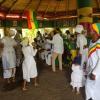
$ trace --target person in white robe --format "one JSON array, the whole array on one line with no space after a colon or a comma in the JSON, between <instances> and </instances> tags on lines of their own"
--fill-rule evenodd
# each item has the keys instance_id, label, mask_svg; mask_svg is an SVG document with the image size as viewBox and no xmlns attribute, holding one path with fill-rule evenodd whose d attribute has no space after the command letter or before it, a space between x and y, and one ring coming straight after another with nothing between
<instances>
[{"instance_id":1,"label":"person in white robe","mask_svg":"<svg viewBox=\"0 0 100 100\"><path fill-rule=\"evenodd\" d=\"M24 43L23 48L22 46L22 51L24 55L24 60L22 65L23 75L23 81L24 79L23 87L23 91L28 89L26 87L26 82L30 82L31 77L32 78L35 78L35 86L37 86L38 85L36 77L37 77L38 73L37 72L37 68L36 63L34 57L36 55L37 51L37 49L35 49L31 46L33 45L29 45L28 40L26 37L27 41L26 42L28 43Z\"/></svg>"},{"instance_id":2,"label":"person in white robe","mask_svg":"<svg viewBox=\"0 0 100 100\"><path fill-rule=\"evenodd\" d=\"M94 23L96 24L92 24L91 27L91 31L89 35L91 36L92 40L92 41L89 47L88 61L87 72L87 78L85 88L86 96L86 100L100 100L100 23Z\"/></svg>"},{"instance_id":3,"label":"person in white robe","mask_svg":"<svg viewBox=\"0 0 100 100\"><path fill-rule=\"evenodd\" d=\"M3 48L3 44L1 42L1 33L0 35L0 58L1 60L1 56Z\"/></svg>"},{"instance_id":4,"label":"person in white robe","mask_svg":"<svg viewBox=\"0 0 100 100\"><path fill-rule=\"evenodd\" d=\"M13 38L10 37L12 37L12 33L11 35L9 28L8 30L6 29L5 37L3 37L1 41L4 46L3 48L2 55L3 70L3 73L4 79L7 79L7 82L10 83L10 78L14 79L12 80L14 83L15 79L16 67L16 60L15 49L14 48L17 44Z\"/></svg>"},{"instance_id":5,"label":"person in white robe","mask_svg":"<svg viewBox=\"0 0 100 100\"><path fill-rule=\"evenodd\" d=\"M53 48L52 59L52 69L54 73L56 70L55 65L55 61L58 56L59 66L59 70L63 71L62 70L62 55L64 51L64 46L62 37L60 35L59 31L57 29L54 31L54 35L52 40L47 40L48 42L53 44Z\"/></svg>"},{"instance_id":6,"label":"person in white robe","mask_svg":"<svg viewBox=\"0 0 100 100\"><path fill-rule=\"evenodd\" d=\"M52 53L52 44L51 44L46 41L45 46L45 56L46 64L51 65L51 61Z\"/></svg>"},{"instance_id":7,"label":"person in white robe","mask_svg":"<svg viewBox=\"0 0 100 100\"><path fill-rule=\"evenodd\" d=\"M77 34L77 39L76 44L78 49L79 47L80 51L80 54L82 54L84 46L87 45L87 40L84 34L82 34L82 33L84 29L82 25L77 25L75 29L75 31Z\"/></svg>"},{"instance_id":8,"label":"person in white robe","mask_svg":"<svg viewBox=\"0 0 100 100\"><path fill-rule=\"evenodd\" d=\"M86 71L86 67L88 62L88 47L86 46L84 46L82 54L81 63L81 69L83 72L83 85L85 85L86 81L86 75L87 75Z\"/></svg>"},{"instance_id":9,"label":"person in white robe","mask_svg":"<svg viewBox=\"0 0 100 100\"><path fill-rule=\"evenodd\" d=\"M86 45L85 48L84 48L82 53L82 57L81 66L83 70L85 65L86 66L85 64L87 64L88 58L88 47Z\"/></svg>"},{"instance_id":10,"label":"person in white robe","mask_svg":"<svg viewBox=\"0 0 100 100\"><path fill-rule=\"evenodd\" d=\"M83 87L83 72L81 68L81 56L79 54L74 58L72 66L71 81L70 85L72 86L74 92L76 89L76 94L80 94L80 87Z\"/></svg>"}]
</instances>

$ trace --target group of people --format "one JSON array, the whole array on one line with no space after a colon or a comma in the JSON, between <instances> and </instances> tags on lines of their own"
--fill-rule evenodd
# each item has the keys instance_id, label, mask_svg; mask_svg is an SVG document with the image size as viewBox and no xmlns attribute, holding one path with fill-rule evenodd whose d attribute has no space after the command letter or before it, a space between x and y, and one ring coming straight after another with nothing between
<instances>
[{"instance_id":1,"label":"group of people","mask_svg":"<svg viewBox=\"0 0 100 100\"><path fill-rule=\"evenodd\" d=\"M71 82L70 84L72 85L73 89L74 92L76 87L77 94L81 93L80 92L80 87L83 87L85 85L86 100L99 100L100 98L99 91L100 93L100 87L99 89L100 81L100 53L99 54L100 50L100 46L99 48L100 42L100 23L94 23L96 24L92 24L90 28L91 28L91 32L87 34L91 37L91 39L90 44L88 48L87 49L87 45L86 38L81 34L79 34L77 37L77 43L78 51L79 51L77 55L74 59L72 63L72 67ZM75 31L79 33L81 33L82 33L83 27L82 25L77 25Z\"/></svg>"},{"instance_id":2,"label":"group of people","mask_svg":"<svg viewBox=\"0 0 100 100\"><path fill-rule=\"evenodd\" d=\"M26 82L30 82L30 78L35 78L35 82L34 85L37 86L38 86L37 80L36 78L38 75L36 64L34 57L36 55L37 51L31 44L28 38L24 38L21 43L21 41L19 41L20 43L20 45L17 41L18 38L20 40L18 37L20 36L17 36L17 39L15 39L11 37L14 35L12 31L9 29L5 29L5 35L0 41L0 49L2 49L1 53L2 59L3 71L3 75L4 79L6 79L8 84L12 83L10 82L15 82L16 71L16 67L18 67L20 61L19 61L21 57L20 58L18 54L21 54L21 50L24 56L23 62L22 63L23 79L24 80L23 85L23 91L27 90L26 86ZM21 48L20 46L21 44Z\"/></svg>"},{"instance_id":3,"label":"group of people","mask_svg":"<svg viewBox=\"0 0 100 100\"><path fill-rule=\"evenodd\" d=\"M55 63L57 58L58 58L59 64L59 70L62 70L62 55L64 51L64 47L63 38L62 39L61 34L58 28L54 29L52 36L48 35L47 34L44 38L43 36L43 41L41 38L42 36L39 36L40 39L37 41L37 44L40 44L38 45L43 49L40 53L40 59L41 57L44 61L45 59L45 61L48 65L52 65L52 71L55 72L56 72L56 63ZM42 40L42 42L40 41ZM43 47L42 45L43 43ZM38 42L39 41L39 43Z\"/></svg>"},{"instance_id":4,"label":"group of people","mask_svg":"<svg viewBox=\"0 0 100 100\"><path fill-rule=\"evenodd\" d=\"M16 38L11 38L13 34L12 33L11 31L7 30L5 32L5 37L3 37L0 41L0 47L2 59L3 69L3 75L6 80L7 78L7 82L9 83L12 82L10 81L15 82L16 66L16 62L18 63L19 61L20 60L16 61L18 55L19 51L16 53L17 50L20 50L15 48L20 47L21 47L21 50L24 56L24 58L22 62L23 80L24 80L23 85L23 91L27 90L26 85L27 82L30 82L30 78L35 78L35 82L34 85L37 86L38 86L37 78L38 74L37 69L36 62L34 58L37 52L37 49L42 48L42 50L40 49L39 53L38 51L40 57L45 60L48 65L52 65L52 71L55 72L56 72L56 60L58 57L59 66L59 70L61 70L62 72L63 66L62 68L63 62L63 57L65 52L66 54L66 44L64 41L63 37L58 28L55 28L53 32L53 36L45 34L45 41L42 37L40 33L41 32L38 32L38 36L34 39L34 43L31 43L29 39L30 38L25 38L21 41L16 41ZM71 83L70 83L73 88L73 91L77 90L77 94L81 93L80 92L80 87L81 87L85 86L86 100L99 100L100 98L99 92L100 92L99 86L100 82L100 52L100 24L98 23L96 23L91 25L91 32L87 34L90 36L91 40L89 46L88 48L88 46L87 39L84 33L84 27L81 25L77 25L75 29L76 34L77 34L75 43L74 41L73 43L76 45L76 56L72 57L72 61L71 65L72 70L71 77ZM73 36L71 38L73 41ZM67 40L69 38L68 36Z\"/></svg>"}]
</instances>

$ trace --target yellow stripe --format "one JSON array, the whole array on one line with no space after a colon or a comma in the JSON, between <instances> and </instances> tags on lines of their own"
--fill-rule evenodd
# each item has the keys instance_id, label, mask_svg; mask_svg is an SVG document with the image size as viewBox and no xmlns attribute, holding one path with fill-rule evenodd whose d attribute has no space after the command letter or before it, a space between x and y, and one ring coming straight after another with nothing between
<instances>
[{"instance_id":1,"label":"yellow stripe","mask_svg":"<svg viewBox=\"0 0 100 100\"><path fill-rule=\"evenodd\" d=\"M93 52L95 52L96 49L100 49L100 43L97 43L97 44L90 48L88 54L89 57Z\"/></svg>"},{"instance_id":2,"label":"yellow stripe","mask_svg":"<svg viewBox=\"0 0 100 100\"><path fill-rule=\"evenodd\" d=\"M94 30L98 33L99 33L99 32L98 28L96 24L94 24L92 25Z\"/></svg>"},{"instance_id":3,"label":"yellow stripe","mask_svg":"<svg viewBox=\"0 0 100 100\"><path fill-rule=\"evenodd\" d=\"M100 44L97 44L96 48L100 48Z\"/></svg>"},{"instance_id":4,"label":"yellow stripe","mask_svg":"<svg viewBox=\"0 0 100 100\"><path fill-rule=\"evenodd\" d=\"M89 49L89 52L93 51L96 47L96 45L95 45Z\"/></svg>"}]
</instances>

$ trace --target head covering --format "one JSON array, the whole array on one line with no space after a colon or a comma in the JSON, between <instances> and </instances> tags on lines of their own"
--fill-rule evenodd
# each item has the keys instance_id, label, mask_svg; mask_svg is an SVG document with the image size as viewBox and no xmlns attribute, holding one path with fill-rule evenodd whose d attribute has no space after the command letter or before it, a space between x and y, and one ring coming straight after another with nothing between
<instances>
[{"instance_id":1,"label":"head covering","mask_svg":"<svg viewBox=\"0 0 100 100\"><path fill-rule=\"evenodd\" d=\"M95 32L96 33L99 35L100 35L100 23L94 23L93 25L92 23L92 28Z\"/></svg>"},{"instance_id":2,"label":"head covering","mask_svg":"<svg viewBox=\"0 0 100 100\"><path fill-rule=\"evenodd\" d=\"M16 33L16 31L11 29L9 31L10 36L14 36Z\"/></svg>"},{"instance_id":3,"label":"head covering","mask_svg":"<svg viewBox=\"0 0 100 100\"><path fill-rule=\"evenodd\" d=\"M29 42L29 40L26 36L25 39L24 37L21 43L22 46L27 46Z\"/></svg>"},{"instance_id":4,"label":"head covering","mask_svg":"<svg viewBox=\"0 0 100 100\"><path fill-rule=\"evenodd\" d=\"M84 29L82 25L77 25L75 29L75 32L79 33L83 33L82 32Z\"/></svg>"}]
</instances>

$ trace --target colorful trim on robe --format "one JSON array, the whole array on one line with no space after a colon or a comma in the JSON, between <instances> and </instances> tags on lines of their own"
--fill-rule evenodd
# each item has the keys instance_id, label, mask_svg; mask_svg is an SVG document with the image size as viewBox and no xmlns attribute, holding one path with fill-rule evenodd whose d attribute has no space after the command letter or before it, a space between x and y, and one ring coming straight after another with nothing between
<instances>
[{"instance_id":1,"label":"colorful trim on robe","mask_svg":"<svg viewBox=\"0 0 100 100\"><path fill-rule=\"evenodd\" d=\"M98 49L100 49L100 43L95 44L93 47L90 48L88 53L88 57L92 56L90 55L92 54Z\"/></svg>"}]
</instances>

